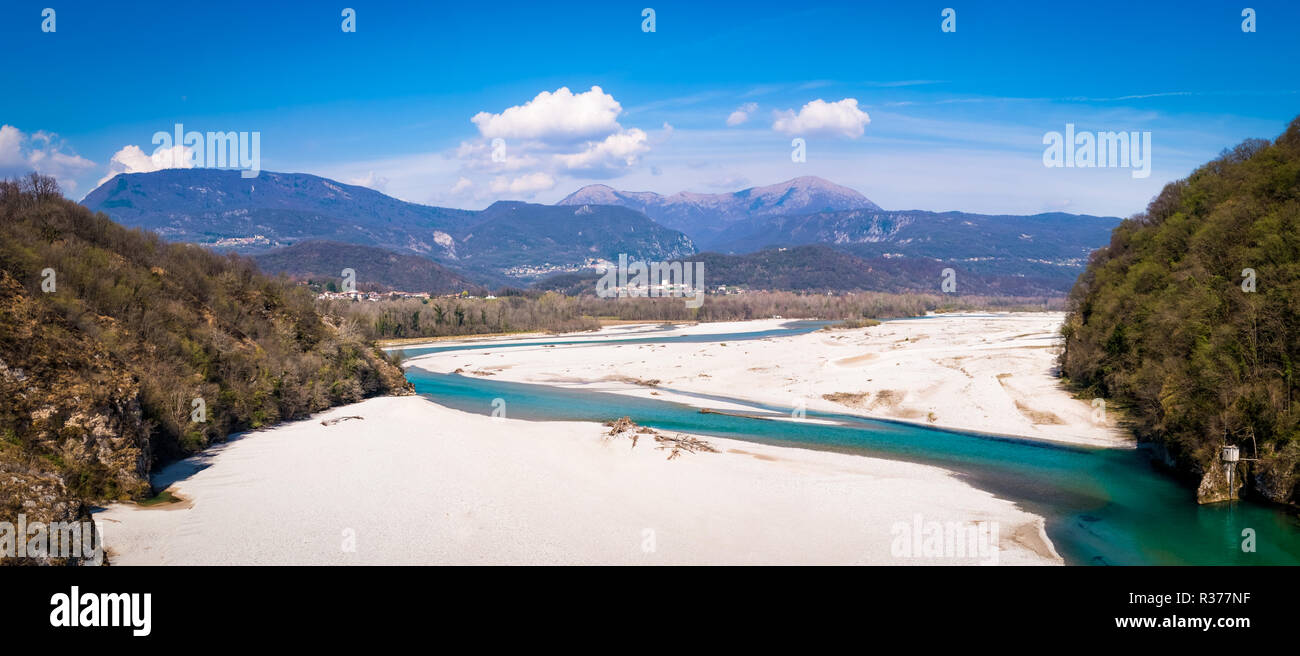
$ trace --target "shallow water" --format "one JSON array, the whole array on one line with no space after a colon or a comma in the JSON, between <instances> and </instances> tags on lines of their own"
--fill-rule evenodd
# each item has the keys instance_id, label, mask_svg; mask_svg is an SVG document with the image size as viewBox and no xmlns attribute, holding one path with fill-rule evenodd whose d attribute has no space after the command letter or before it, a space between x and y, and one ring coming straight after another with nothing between
<instances>
[{"instance_id":1,"label":"shallow water","mask_svg":"<svg viewBox=\"0 0 1300 656\"><path fill-rule=\"evenodd\" d=\"M1019 503L1025 509L1045 517L1047 533L1063 557L1071 564L1300 564L1300 521L1277 509L1249 502L1201 506L1195 503L1193 490L1153 467L1141 451L1079 447L808 411L807 418L833 421L835 425L773 420L708 413L680 403L568 388L508 382L408 368L407 375L418 391L445 406L490 415L494 399L504 399L510 418L544 421L606 421L623 416L653 428L788 446L823 449L936 465L957 472L973 485ZM795 322L782 329L758 332L654 337L650 335L600 340L622 344L731 341L804 333L819 328L823 322ZM405 349L406 356L456 350L582 343L563 339L517 346L505 341L469 345ZM788 416L788 410L712 395L695 395L750 407L746 414ZM1246 530L1254 530L1255 552L1243 551Z\"/></svg>"}]
</instances>

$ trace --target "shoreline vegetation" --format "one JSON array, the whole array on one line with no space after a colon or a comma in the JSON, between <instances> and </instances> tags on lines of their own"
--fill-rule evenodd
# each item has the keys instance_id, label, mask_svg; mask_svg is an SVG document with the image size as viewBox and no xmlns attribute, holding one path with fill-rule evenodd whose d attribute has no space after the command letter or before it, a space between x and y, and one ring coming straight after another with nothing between
<instances>
[{"instance_id":1,"label":"shoreline vegetation","mask_svg":"<svg viewBox=\"0 0 1300 656\"><path fill-rule=\"evenodd\" d=\"M1058 310L1064 307L1064 298L959 296L939 294L896 294L872 292L849 292L832 295L778 291L725 295L706 295L700 309L686 308L682 298L636 298L604 299L591 295L566 296L556 292L510 290L495 298L451 297L365 301L320 299L316 302L320 312L387 346L408 343L403 340L488 336L573 333L598 330L605 326L633 323L665 323L678 324L739 321L779 317L790 320L809 319L856 322L889 318L922 316L929 312Z\"/></svg>"}]
</instances>

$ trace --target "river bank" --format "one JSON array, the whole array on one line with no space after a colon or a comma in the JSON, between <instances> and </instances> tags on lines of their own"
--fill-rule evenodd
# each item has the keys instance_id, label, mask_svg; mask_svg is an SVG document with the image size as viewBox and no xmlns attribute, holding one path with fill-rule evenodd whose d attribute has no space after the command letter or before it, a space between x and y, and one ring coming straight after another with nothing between
<instances>
[{"instance_id":1,"label":"river bank","mask_svg":"<svg viewBox=\"0 0 1300 656\"><path fill-rule=\"evenodd\" d=\"M1038 517L962 481L941 468L888 460L706 437L717 452L684 452L674 457L650 436L609 436L609 428L590 422L534 422L453 411L421 397L385 397L335 409L306 420L252 433L164 469L156 479L182 502L149 506L117 503L96 514L115 564L1061 564ZM917 530L990 528L995 552L967 546L925 557Z\"/></svg>"},{"instance_id":2,"label":"river bank","mask_svg":"<svg viewBox=\"0 0 1300 656\"><path fill-rule=\"evenodd\" d=\"M402 349L411 364L480 357L483 368L447 372L408 365L406 375L420 396L401 403L383 398L254 434L163 472L154 482L183 499L176 504L112 507L103 515L113 562L312 563L838 563L887 564L988 562L959 548L963 545L999 544L998 563L1148 564L1300 564L1300 535L1292 517L1251 503L1196 506L1193 492L1157 472L1131 448L1100 448L1079 442L940 429L923 422L883 421L809 408L802 419L780 404L755 404L745 379L698 393L609 372L605 381L510 382L502 375L510 358L525 362L544 354L558 365L588 357L582 350L647 363L665 348L712 348L731 354L767 341L787 346L818 338L837 344L836 331L810 334L822 324L778 321L677 327L658 325L620 326L610 335L585 334L522 340L492 338ZM1025 358L1049 364L1033 343L1017 350L1004 345L1035 337L983 324L997 315L957 317L980 330L968 351L989 361L974 368L1000 384L988 365ZM665 439L704 439L717 447L677 453L653 434L630 430L612 438L602 423L627 414ZM880 358L921 348L909 338Z\"/></svg>"},{"instance_id":3,"label":"river bank","mask_svg":"<svg viewBox=\"0 0 1300 656\"><path fill-rule=\"evenodd\" d=\"M903 421L941 428L974 431L1091 446L1131 447L1133 442L1108 415L1067 392L1054 375L1062 312L1038 312L979 315L943 315L883 322L880 326L730 342L634 344L598 340L618 333L565 336L566 344L542 345L558 338L518 341L510 349L480 349L420 355L405 364L440 373L461 372L516 382L570 387L662 399L713 409L734 409L702 397L713 393L784 408L793 415L800 409ZM701 324L664 330L657 326L641 326L667 337L709 333L739 333L772 330L788 323L780 318L754 321ZM438 346L471 345L466 341L443 341Z\"/></svg>"}]
</instances>

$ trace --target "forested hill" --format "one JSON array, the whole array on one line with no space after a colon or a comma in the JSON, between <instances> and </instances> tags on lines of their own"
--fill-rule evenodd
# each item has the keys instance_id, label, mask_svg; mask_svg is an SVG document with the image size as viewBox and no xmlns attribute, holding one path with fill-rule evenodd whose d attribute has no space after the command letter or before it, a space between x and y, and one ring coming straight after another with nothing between
<instances>
[{"instance_id":1,"label":"forested hill","mask_svg":"<svg viewBox=\"0 0 1300 656\"><path fill-rule=\"evenodd\" d=\"M20 511L31 521L65 521L84 516L87 503L106 499L141 498L149 492L148 475L156 461L189 454L237 430L254 428L378 394L408 392L402 372L352 329L336 327L316 313L310 293L287 282L264 277L246 258L221 256L194 245L168 244L150 232L129 230L62 197L52 179L32 176L20 182L0 182L0 394L0 521L14 521Z\"/></svg>"},{"instance_id":2,"label":"forested hill","mask_svg":"<svg viewBox=\"0 0 1300 656\"><path fill-rule=\"evenodd\" d=\"M339 283L344 269L353 267L360 290L372 285L380 288L441 294L455 294L463 291L482 292L482 287L463 276L427 258L369 246L314 240L302 242L267 253L251 256L263 272L270 274L284 273L293 279L329 283Z\"/></svg>"},{"instance_id":3,"label":"forested hill","mask_svg":"<svg viewBox=\"0 0 1300 656\"><path fill-rule=\"evenodd\" d=\"M1233 483L1246 482L1245 492L1283 503L1296 503L1300 456L1300 385L1296 375L1300 359L1300 121L1298 117L1274 143L1251 139L1194 172L1189 178L1168 185L1144 213L1123 222L1114 232L1109 246L1098 251L1071 293L1062 369L1075 385L1127 406L1141 438L1160 443L1182 469L1201 475L1200 501L1224 499L1228 492L1219 457L1222 445L1239 445L1242 458L1259 458L1258 462L1239 464Z\"/></svg>"}]
</instances>

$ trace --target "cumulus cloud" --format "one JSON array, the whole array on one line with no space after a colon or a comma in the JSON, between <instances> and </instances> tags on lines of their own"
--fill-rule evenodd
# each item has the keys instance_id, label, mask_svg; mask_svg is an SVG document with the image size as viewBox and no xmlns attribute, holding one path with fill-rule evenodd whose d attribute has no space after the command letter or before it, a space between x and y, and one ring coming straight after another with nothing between
<instances>
[{"instance_id":1,"label":"cumulus cloud","mask_svg":"<svg viewBox=\"0 0 1300 656\"><path fill-rule=\"evenodd\" d=\"M566 86L552 92L543 91L524 105L511 107L498 114L480 112L470 119L478 128L482 136L489 139L496 138L553 141L597 138L621 129L616 119L622 111L620 103L598 86L594 86L588 91L574 95Z\"/></svg>"},{"instance_id":2,"label":"cumulus cloud","mask_svg":"<svg viewBox=\"0 0 1300 656\"><path fill-rule=\"evenodd\" d=\"M193 168L196 164L195 150L178 144L169 148L157 147L151 155L146 155L140 147L135 145L127 145L115 153L110 160L108 174L97 183L101 185L118 174L129 173L145 173L174 168Z\"/></svg>"},{"instance_id":3,"label":"cumulus cloud","mask_svg":"<svg viewBox=\"0 0 1300 656\"><path fill-rule=\"evenodd\" d=\"M70 191L76 189L76 181L72 178L95 166L93 162L83 157L66 151L66 146L55 134L39 131L29 135L10 125L1 125L0 130L0 177L16 177L34 171L54 177L64 189Z\"/></svg>"},{"instance_id":4,"label":"cumulus cloud","mask_svg":"<svg viewBox=\"0 0 1300 656\"><path fill-rule=\"evenodd\" d=\"M477 138L462 142L455 152L455 158L461 161L463 174L450 193L466 193L473 187L481 193L531 195L553 188L561 176L611 178L624 174L639 164L641 157L655 145L671 138L672 128L667 122L653 137L641 128L625 128L618 120L624 109L617 100L598 86L593 86L587 91L575 94L567 87L542 92L523 104L507 108L499 113L479 112L471 118L479 133ZM475 186L469 177L476 173L494 175L491 182Z\"/></svg>"},{"instance_id":5,"label":"cumulus cloud","mask_svg":"<svg viewBox=\"0 0 1300 656\"><path fill-rule=\"evenodd\" d=\"M647 133L639 129L633 128L628 130L610 135L600 142L588 143L584 150L571 154L556 154L556 159L565 169L602 177L606 177L623 168L635 165L639 157L649 150Z\"/></svg>"},{"instance_id":6,"label":"cumulus cloud","mask_svg":"<svg viewBox=\"0 0 1300 656\"><path fill-rule=\"evenodd\" d=\"M846 98L829 104L820 98L804 105L797 113L791 109L781 112L774 112L773 130L792 136L830 136L854 139L863 135L865 126L870 122L869 115L858 108L858 101L853 98Z\"/></svg>"},{"instance_id":7,"label":"cumulus cloud","mask_svg":"<svg viewBox=\"0 0 1300 656\"><path fill-rule=\"evenodd\" d=\"M731 113L726 120L726 126L731 127L738 126L748 121L750 117L758 108L757 103L751 102L742 105Z\"/></svg>"}]
</instances>

